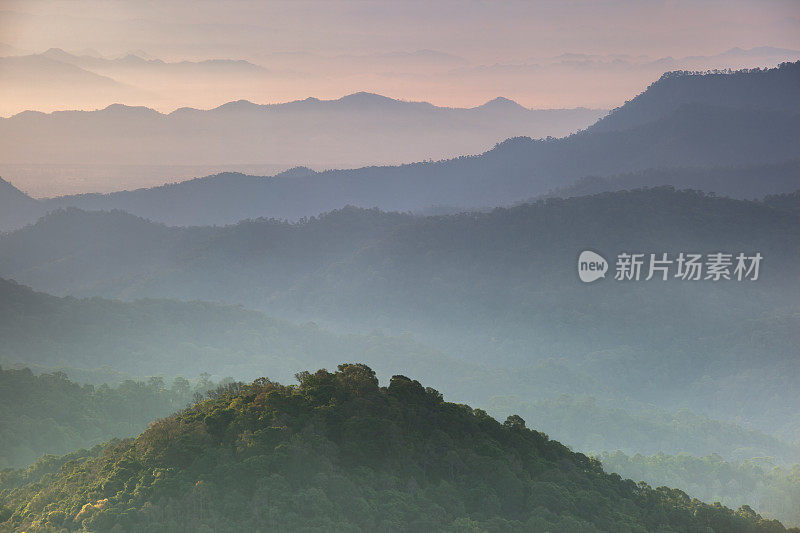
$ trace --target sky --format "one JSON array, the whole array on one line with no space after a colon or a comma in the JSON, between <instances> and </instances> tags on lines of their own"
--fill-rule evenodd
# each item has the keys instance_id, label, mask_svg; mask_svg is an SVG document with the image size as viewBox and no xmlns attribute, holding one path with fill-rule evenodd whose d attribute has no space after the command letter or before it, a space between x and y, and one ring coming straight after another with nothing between
<instances>
[{"instance_id":1,"label":"sky","mask_svg":"<svg viewBox=\"0 0 800 533\"><path fill-rule=\"evenodd\" d=\"M182 106L209 108L238 98L270 104L312 97L329 99L364 90L400 99L431 102L442 106L473 107L500 95L532 108L586 107L611 109L633 96L667 70L768 66L800 55L800 1L686 1L682 0L493 2L487 1L323 1L259 2L242 0L216 1L78 1L0 0L0 56L26 56L57 48L76 55L117 59L131 53L144 59L171 62L231 59L253 63L232 65L224 76L201 67L78 63L79 73L45 60L22 59L0 62L1 117L25 110L93 109L117 102L151 107L167 112ZM747 49L773 47L759 52L719 55L733 48Z\"/></svg>"}]
</instances>

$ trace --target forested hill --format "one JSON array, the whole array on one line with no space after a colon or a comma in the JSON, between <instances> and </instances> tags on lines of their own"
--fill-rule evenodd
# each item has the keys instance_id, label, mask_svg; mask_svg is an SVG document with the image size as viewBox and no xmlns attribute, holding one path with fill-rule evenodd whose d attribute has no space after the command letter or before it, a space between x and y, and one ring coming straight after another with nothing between
<instances>
[{"instance_id":1,"label":"forested hill","mask_svg":"<svg viewBox=\"0 0 800 533\"><path fill-rule=\"evenodd\" d=\"M628 129L663 117L688 104L701 104L740 108L749 108L793 114L800 113L800 100L796 97L800 88L800 62L782 64L777 68L699 73L679 71L666 73L643 92L590 127L590 131L596 132Z\"/></svg>"},{"instance_id":2,"label":"forested hill","mask_svg":"<svg viewBox=\"0 0 800 533\"><path fill-rule=\"evenodd\" d=\"M364 365L344 364L335 372L298 373L299 386L285 386L262 378L249 385L230 386L189 409L155 423L136 439L111 444L107 448L38 463L25 471L5 471L0 478L0 519L8 531L252 531L263 529L282 531L340 530L363 531L652 531L741 533L786 531L780 523L763 519L746 506L737 511L692 500L683 492L666 488L654 488L602 472L600 464L527 427L519 416L510 416L502 425L480 410L445 402L438 392L404 376L394 375L387 387L380 387L374 373Z\"/></svg>"}]
</instances>

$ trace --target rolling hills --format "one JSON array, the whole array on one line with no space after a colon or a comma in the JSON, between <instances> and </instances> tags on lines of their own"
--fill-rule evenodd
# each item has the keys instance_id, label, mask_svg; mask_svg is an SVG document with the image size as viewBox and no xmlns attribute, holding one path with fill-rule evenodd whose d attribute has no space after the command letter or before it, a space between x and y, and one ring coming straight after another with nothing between
<instances>
[{"instance_id":1,"label":"rolling hills","mask_svg":"<svg viewBox=\"0 0 800 533\"><path fill-rule=\"evenodd\" d=\"M68 210L52 214L28 228L0 237L0 275L55 294L133 298L154 297L239 303L294 322L312 321L338 332L371 332L378 328L397 337L409 332L421 343L470 363L512 369L528 369L551 357L564 358L581 374L598 378L597 394L606 398L609 390L645 402L656 401L668 411L688 407L721 419L741 419L771 433L785 424L797 407L794 397L776 393L777 387L793 388L800 374L796 365L799 227L797 213L760 202L724 199L693 192L659 188L564 199L549 199L491 212L425 217L349 208L294 224L271 220L254 220L227 227L168 228L126 214ZM589 246L613 258L623 250L650 253L760 252L765 257L761 278L754 282L686 282L678 280L623 283L610 279L586 286L575 275L576 256Z\"/></svg>"},{"instance_id":2,"label":"rolling hills","mask_svg":"<svg viewBox=\"0 0 800 533\"><path fill-rule=\"evenodd\" d=\"M411 369L430 380L436 380L452 399L486 405L494 416L503 417L517 411L560 440L585 451L625 450L629 453L692 453L699 456L715 453L737 460L768 456L784 465L800 460L800 448L790 443L800 440L800 431L793 435L790 420L784 417L784 440L728 422L717 421L685 409L673 414L651 406L657 395L644 395L640 402L623 396L631 393L630 384L614 382L615 369L580 360L551 357L504 366L502 361L480 364L466 360L462 352L443 353L417 342L407 333L394 338L378 330L364 335L335 335L309 323L301 326L265 317L261 313L209 303L166 300L113 301L101 299L56 298L7 281L0 281L0 334L6 341L0 350L0 364L22 369L5 371L6 417L0 417L0 434L11 440L7 458L68 451L71 443L94 444L98 440L78 440L73 426L91 427L91 439L130 435L98 428L104 418L102 405L124 414L114 421L130 429L144 424L143 416L166 413L187 397L176 388L170 391L150 387L182 375L196 380L202 372L216 380L226 376L249 380L263 368L274 376L289 378L299 363L326 365L353 353L370 362L384 378L395 368ZM139 394L141 409L132 414L119 403ZM14 405L21 401L26 414L21 420ZM23 367L31 367L43 376L36 378ZM70 408L83 400L87 405L77 410ZM74 384L89 380L94 388ZM701 402L690 404L697 410L705 409ZM573 395L575 401L564 401L563 394ZM78 413L97 413L85 420ZM747 385L739 385L732 390L738 394ZM752 405L761 405L750 391ZM53 418L50 426L39 417ZM47 431L32 429L44 425ZM65 381L64 372L74 383ZM156 375L156 381L144 377Z\"/></svg>"},{"instance_id":3,"label":"rolling hills","mask_svg":"<svg viewBox=\"0 0 800 533\"><path fill-rule=\"evenodd\" d=\"M287 387L263 378L249 385L235 384L221 389L205 401L154 424L135 439L38 463L25 471L4 472L0 478L0 519L7 530L45 531L49 529L146 531L251 530L265 527L274 530L334 530L351 529L425 531L503 530L614 531L706 531L733 532L786 531L779 522L765 520L746 506L737 511L692 500L685 493L663 487L656 489L604 473L599 463L525 427L524 419L511 415L502 425L479 409L445 402L438 391L398 374L384 388L366 365L342 364L336 372L298 373L299 385Z\"/></svg>"}]
</instances>

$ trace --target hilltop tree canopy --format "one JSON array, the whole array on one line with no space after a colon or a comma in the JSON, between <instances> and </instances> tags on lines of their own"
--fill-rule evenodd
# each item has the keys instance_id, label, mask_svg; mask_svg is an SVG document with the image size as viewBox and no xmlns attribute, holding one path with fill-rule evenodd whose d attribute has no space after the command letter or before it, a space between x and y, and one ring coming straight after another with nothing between
<instances>
[{"instance_id":1,"label":"hilltop tree canopy","mask_svg":"<svg viewBox=\"0 0 800 533\"><path fill-rule=\"evenodd\" d=\"M334 372L298 373L299 385L285 386L262 378L248 385L230 384L191 408L156 422L137 438L56 459L48 458L24 471L4 471L0 483L0 516L5 531L252 531L262 529L281 531L496 531L739 532L786 531L780 523L763 519L746 506L734 511L718 505L706 505L677 490L650 487L603 472L599 462L569 449L539 432L526 428L523 419L512 415L502 425L481 410L445 402L440 393L404 376L394 376L387 387L380 386L374 372L363 364L343 364Z\"/></svg>"}]
</instances>

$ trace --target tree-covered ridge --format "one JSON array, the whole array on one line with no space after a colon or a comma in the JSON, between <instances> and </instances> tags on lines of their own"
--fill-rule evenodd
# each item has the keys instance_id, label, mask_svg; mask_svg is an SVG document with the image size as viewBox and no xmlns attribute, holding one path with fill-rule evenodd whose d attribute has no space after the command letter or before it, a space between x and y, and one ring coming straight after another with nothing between
<instances>
[{"instance_id":1,"label":"tree-covered ridge","mask_svg":"<svg viewBox=\"0 0 800 533\"><path fill-rule=\"evenodd\" d=\"M745 506L737 511L691 499L681 491L638 484L604 472L599 463L527 428L519 416L510 416L503 425L476 408L445 402L438 392L404 376L394 376L387 387L380 387L373 371L362 364L344 364L335 372L298 373L299 385L285 386L263 378L248 385L230 385L189 409L154 423L136 439L112 443L107 448L37 465L27 471L5 472L0 483L0 513L5 531L394 531L495 531L734 532L786 531L779 522L765 520Z\"/></svg>"},{"instance_id":2,"label":"tree-covered ridge","mask_svg":"<svg viewBox=\"0 0 800 533\"><path fill-rule=\"evenodd\" d=\"M141 432L153 419L165 416L190 403L196 393L205 391L213 385L207 379L192 383L184 378L176 378L168 388L163 378L152 377L147 382L128 380L114 387L82 385L70 381L64 373L58 372L35 376L30 369L15 370L0 368L0 468L19 467L33 462L44 454L63 454L73 450L108 441L112 437L129 437Z\"/></svg>"},{"instance_id":3,"label":"tree-covered ridge","mask_svg":"<svg viewBox=\"0 0 800 533\"><path fill-rule=\"evenodd\" d=\"M800 85L800 62L788 62L773 68L699 72L675 71L666 73L643 92L610 113L588 129L592 131L609 131L627 129L663 117L683 105L692 104L705 104L735 108L748 108L783 112L789 114L797 114L800 110L800 104L794 95Z\"/></svg>"},{"instance_id":4,"label":"tree-covered ridge","mask_svg":"<svg viewBox=\"0 0 800 533\"><path fill-rule=\"evenodd\" d=\"M791 525L800 525L800 465L796 464L790 467L776 467L766 458L741 461L727 461L715 454L702 457L697 457L687 454L672 455L660 453L650 456L639 454L629 456L617 450L597 455L606 470L617 472L623 476L653 484L679 486L689 494L705 501L719 501L728 506L737 506L746 503L761 512Z\"/></svg>"}]
</instances>

